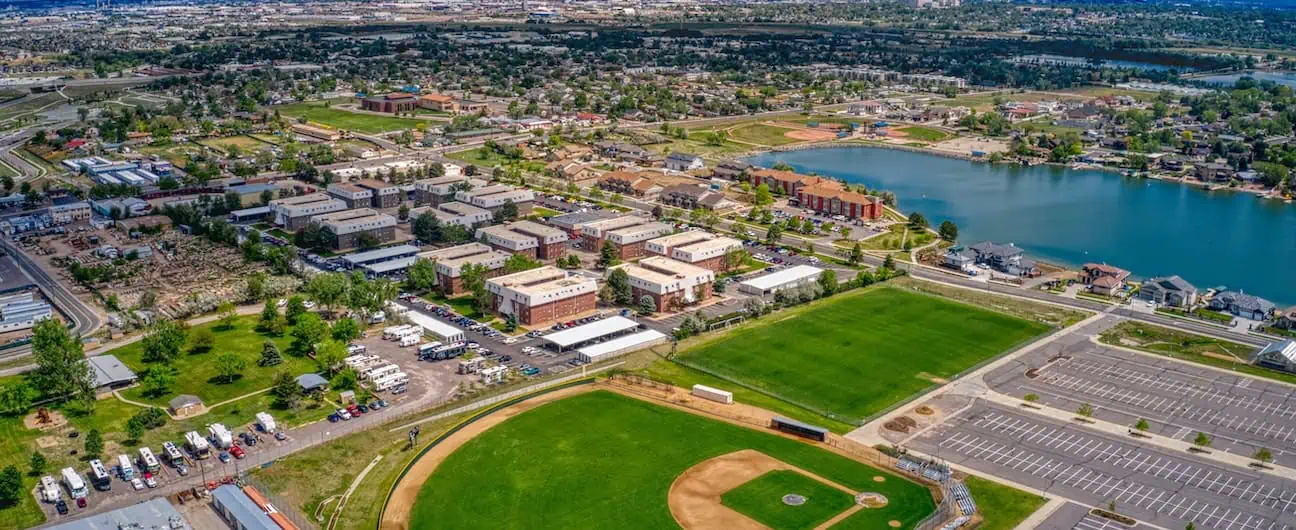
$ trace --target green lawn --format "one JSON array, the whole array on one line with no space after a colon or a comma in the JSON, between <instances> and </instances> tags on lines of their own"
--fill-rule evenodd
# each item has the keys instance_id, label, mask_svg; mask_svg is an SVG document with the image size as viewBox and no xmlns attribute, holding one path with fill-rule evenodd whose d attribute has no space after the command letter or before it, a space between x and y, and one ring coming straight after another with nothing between
<instances>
[{"instance_id":1,"label":"green lawn","mask_svg":"<svg viewBox=\"0 0 1296 530\"><path fill-rule=\"evenodd\" d=\"M353 112L331 107L326 108L320 103L296 103L273 107L283 115L296 118L304 116L308 121L333 128L372 134L414 129L420 123L435 125L434 121Z\"/></svg>"},{"instance_id":2,"label":"green lawn","mask_svg":"<svg viewBox=\"0 0 1296 530\"><path fill-rule=\"evenodd\" d=\"M806 530L814 528L856 504L851 495L795 471L778 470L769 472L721 495L722 504L775 530ZM798 506L786 505L781 499L788 494L797 494L806 498L806 502Z\"/></svg>"},{"instance_id":3,"label":"green lawn","mask_svg":"<svg viewBox=\"0 0 1296 530\"><path fill-rule=\"evenodd\" d=\"M884 287L834 297L792 314L775 314L737 332L726 334L683 353L682 360L778 395L785 399L853 420L865 419L908 397L1006 351L1050 329L1045 325L935 297Z\"/></svg>"},{"instance_id":4,"label":"green lawn","mask_svg":"<svg viewBox=\"0 0 1296 530\"><path fill-rule=\"evenodd\" d=\"M1296 384L1296 375L1249 364L1250 355L1258 348L1233 342L1138 322L1125 321L1101 333L1098 339L1103 343L1132 348L1142 351L1284 382Z\"/></svg>"},{"instance_id":5,"label":"green lawn","mask_svg":"<svg viewBox=\"0 0 1296 530\"><path fill-rule=\"evenodd\" d=\"M213 138L206 139L199 142L204 145L219 149L224 152L228 152L231 147L236 147L242 151L244 155L249 155L263 148L270 147L270 144L263 142L256 138L248 136L231 136L233 137Z\"/></svg>"},{"instance_id":6,"label":"green lawn","mask_svg":"<svg viewBox=\"0 0 1296 530\"><path fill-rule=\"evenodd\" d=\"M805 141L788 137L786 134L795 130L781 127L757 123L737 127L729 131L729 137L736 140L768 146L779 146L803 142Z\"/></svg>"},{"instance_id":7,"label":"green lawn","mask_svg":"<svg viewBox=\"0 0 1296 530\"><path fill-rule=\"evenodd\" d=\"M474 438L441 463L423 487L410 517L412 530L435 528L480 528L647 529L678 528L665 501L671 484L683 471L704 460L744 449L753 449L858 491L878 491L889 498L889 506L863 512L872 528L886 528L886 521L897 520L908 528L935 509L927 488L887 472L819 449L811 445L598 390L547 404L516 416Z\"/></svg>"},{"instance_id":8,"label":"green lawn","mask_svg":"<svg viewBox=\"0 0 1296 530\"><path fill-rule=\"evenodd\" d=\"M1045 504L1045 498L975 476L968 476L965 482L980 512L985 518L978 530L1011 530Z\"/></svg>"},{"instance_id":9,"label":"green lawn","mask_svg":"<svg viewBox=\"0 0 1296 530\"><path fill-rule=\"evenodd\" d=\"M922 126L907 126L897 128L897 131L906 134L907 138L923 142L933 143L942 141L950 137L950 134L938 129Z\"/></svg>"},{"instance_id":10,"label":"green lawn","mask_svg":"<svg viewBox=\"0 0 1296 530\"><path fill-rule=\"evenodd\" d=\"M295 375L317 371L317 364L309 358L289 355L287 351L292 340L287 332L283 337L275 337L255 331L258 315L237 317L234 329L224 330L215 322L203 324L190 329L190 336L196 328L208 328L213 330L217 342L210 352L191 355L186 348L173 363L179 375L169 394L155 397L145 396L139 386L122 392L128 399L164 406L177 394L195 394L210 405L271 386L276 373L286 370ZM214 358L225 352L235 353L245 360L247 365L240 378L231 383L218 381ZM111 351L125 364L138 373L150 366L142 360L143 342L138 341ZM284 363L273 367L262 367L257 365L265 339L273 340L284 354Z\"/></svg>"},{"instance_id":11,"label":"green lawn","mask_svg":"<svg viewBox=\"0 0 1296 530\"><path fill-rule=\"evenodd\" d=\"M469 164L487 167L493 167L497 165L504 165L511 161L509 159L483 147L479 147L472 149L450 153L444 155L448 158L461 161Z\"/></svg>"},{"instance_id":12,"label":"green lawn","mask_svg":"<svg viewBox=\"0 0 1296 530\"><path fill-rule=\"evenodd\" d=\"M937 236L928 230L914 229L903 223L891 225L882 233L865 240L861 241L861 247L866 250L903 250L906 244L911 248L920 247L930 243Z\"/></svg>"}]
</instances>

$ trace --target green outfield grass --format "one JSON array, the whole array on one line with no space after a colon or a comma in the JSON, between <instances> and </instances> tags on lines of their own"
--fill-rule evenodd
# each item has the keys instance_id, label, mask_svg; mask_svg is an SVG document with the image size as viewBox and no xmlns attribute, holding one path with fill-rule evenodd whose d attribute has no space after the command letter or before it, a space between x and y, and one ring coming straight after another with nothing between
<instances>
[{"instance_id":1,"label":"green outfield grass","mask_svg":"<svg viewBox=\"0 0 1296 530\"><path fill-rule=\"evenodd\" d=\"M372 134L413 129L420 123L434 124L434 120L423 120L354 112L331 107L327 108L318 103L297 103L273 107L283 115L291 117L305 117L308 121L334 128Z\"/></svg>"},{"instance_id":2,"label":"green outfield grass","mask_svg":"<svg viewBox=\"0 0 1296 530\"><path fill-rule=\"evenodd\" d=\"M722 504L775 530L810 530L855 505L851 495L795 471L780 470L769 472L726 493L721 496ZM806 502L798 506L786 505L781 498L788 494L797 494L806 498Z\"/></svg>"},{"instance_id":3,"label":"green outfield grass","mask_svg":"<svg viewBox=\"0 0 1296 530\"><path fill-rule=\"evenodd\" d=\"M224 152L228 152L230 147L236 147L241 150L245 156L253 153L260 149L270 147L269 143L264 142L260 139L249 136L233 136L229 137L204 139L199 142L203 145L219 149Z\"/></svg>"},{"instance_id":4,"label":"green outfield grass","mask_svg":"<svg viewBox=\"0 0 1296 530\"><path fill-rule=\"evenodd\" d=\"M860 511L860 527L886 528L889 520L901 521L902 527L910 527L935 509L928 489L885 471L819 449L812 445L713 420L604 391L596 391L550 403L518 415L472 439L441 463L423 486L410 517L412 530L439 528L473 529L559 528L568 529L658 529L678 527L667 506L668 489L683 471L705 460L743 449L755 450L858 491L877 491L890 499L887 507Z\"/></svg>"},{"instance_id":5,"label":"green outfield grass","mask_svg":"<svg viewBox=\"0 0 1296 530\"><path fill-rule=\"evenodd\" d=\"M729 131L729 138L741 141L769 146L778 146L803 142L806 140L800 140L786 136L786 134L795 130L792 129L756 123L737 127Z\"/></svg>"},{"instance_id":6,"label":"green outfield grass","mask_svg":"<svg viewBox=\"0 0 1296 530\"><path fill-rule=\"evenodd\" d=\"M931 296L885 287L831 298L789 315L778 313L738 331L694 347L680 356L685 362L729 377L789 400L851 419L863 419L1049 330L1049 326Z\"/></svg>"},{"instance_id":7,"label":"green outfield grass","mask_svg":"<svg viewBox=\"0 0 1296 530\"><path fill-rule=\"evenodd\" d=\"M918 126L897 127L897 131L907 134L907 138L923 142L927 142L931 143L938 142L948 139L951 135L941 130L929 127Z\"/></svg>"},{"instance_id":8,"label":"green outfield grass","mask_svg":"<svg viewBox=\"0 0 1296 530\"><path fill-rule=\"evenodd\" d=\"M1013 530L1024 520L1045 504L1045 498L975 476L968 476L965 482L980 512L984 517L984 521L978 528L982 530Z\"/></svg>"}]
</instances>

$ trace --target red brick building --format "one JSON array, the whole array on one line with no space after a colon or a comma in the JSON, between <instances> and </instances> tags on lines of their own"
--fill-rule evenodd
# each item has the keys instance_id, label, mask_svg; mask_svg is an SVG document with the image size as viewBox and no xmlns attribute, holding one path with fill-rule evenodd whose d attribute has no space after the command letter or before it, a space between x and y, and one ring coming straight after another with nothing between
<instances>
[{"instance_id":1,"label":"red brick building","mask_svg":"<svg viewBox=\"0 0 1296 530\"><path fill-rule=\"evenodd\" d=\"M551 266L539 268L486 280L487 291L494 295L494 310L501 316L512 314L517 316L519 323L525 326L546 325L553 322L571 320L592 312L596 309L598 284L595 280L578 274L571 274Z\"/></svg>"},{"instance_id":2,"label":"red brick building","mask_svg":"<svg viewBox=\"0 0 1296 530\"><path fill-rule=\"evenodd\" d=\"M842 215L852 219L861 219L872 220L882 217L884 210L884 206L880 198L850 191L845 191L838 185L825 183L821 185L806 186L799 189L796 195L801 207L811 209L823 215Z\"/></svg>"},{"instance_id":3,"label":"red brick building","mask_svg":"<svg viewBox=\"0 0 1296 530\"><path fill-rule=\"evenodd\" d=\"M361 103L362 109L373 112L391 113L402 112L410 112L416 109L419 105L419 100L412 94L400 92L396 92L380 97L377 96L364 98Z\"/></svg>"},{"instance_id":4,"label":"red brick building","mask_svg":"<svg viewBox=\"0 0 1296 530\"><path fill-rule=\"evenodd\" d=\"M799 174L795 172L761 168L750 171L749 176L753 190L762 184L767 185L772 193L777 193L781 190L784 195L794 196L802 187L824 183L831 182L823 178Z\"/></svg>"}]
</instances>

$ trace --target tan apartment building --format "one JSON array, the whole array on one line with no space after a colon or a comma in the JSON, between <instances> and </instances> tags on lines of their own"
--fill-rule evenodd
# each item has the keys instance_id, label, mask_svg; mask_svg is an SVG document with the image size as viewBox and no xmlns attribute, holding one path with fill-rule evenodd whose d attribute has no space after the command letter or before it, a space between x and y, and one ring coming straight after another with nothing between
<instances>
[{"instance_id":1,"label":"tan apartment building","mask_svg":"<svg viewBox=\"0 0 1296 530\"><path fill-rule=\"evenodd\" d=\"M494 309L500 316L515 315L523 326L536 326L578 318L596 309L598 284L596 280L576 274L571 274L551 266L539 268L489 279L486 283L487 290L495 296Z\"/></svg>"},{"instance_id":2,"label":"tan apartment building","mask_svg":"<svg viewBox=\"0 0 1296 530\"><path fill-rule=\"evenodd\" d=\"M511 254L493 249L485 244L473 242L467 244L421 253L417 257L434 261L438 285L446 296L456 296L468 292L461 278L462 269L469 265L479 265L487 268L486 278L497 277L505 271L504 266Z\"/></svg>"},{"instance_id":3,"label":"tan apartment building","mask_svg":"<svg viewBox=\"0 0 1296 530\"><path fill-rule=\"evenodd\" d=\"M326 193L312 193L312 194L273 200L269 204L275 224L283 227L288 231L295 231L306 226L316 216L342 211L348 208L347 203Z\"/></svg>"}]
</instances>

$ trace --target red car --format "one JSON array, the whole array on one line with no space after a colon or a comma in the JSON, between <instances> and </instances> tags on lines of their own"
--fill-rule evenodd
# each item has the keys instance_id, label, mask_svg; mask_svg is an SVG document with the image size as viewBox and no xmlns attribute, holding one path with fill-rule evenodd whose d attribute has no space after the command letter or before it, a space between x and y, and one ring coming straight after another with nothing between
<instances>
[{"instance_id":1,"label":"red car","mask_svg":"<svg viewBox=\"0 0 1296 530\"><path fill-rule=\"evenodd\" d=\"M245 457L245 452L239 445L235 444L230 447L230 454L236 458L241 459Z\"/></svg>"},{"instance_id":2,"label":"red car","mask_svg":"<svg viewBox=\"0 0 1296 530\"><path fill-rule=\"evenodd\" d=\"M353 416L358 416L362 414L356 405L352 404L347 407L348 412Z\"/></svg>"}]
</instances>

